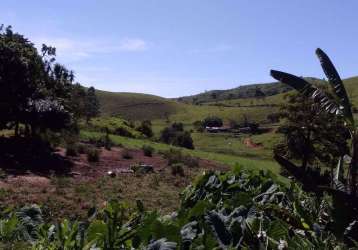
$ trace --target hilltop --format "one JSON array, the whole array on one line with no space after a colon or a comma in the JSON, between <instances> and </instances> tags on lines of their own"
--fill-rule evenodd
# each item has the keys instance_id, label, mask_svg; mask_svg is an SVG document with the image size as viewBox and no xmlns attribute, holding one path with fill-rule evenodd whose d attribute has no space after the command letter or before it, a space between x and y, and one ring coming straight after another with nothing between
<instances>
[{"instance_id":1,"label":"hilltop","mask_svg":"<svg viewBox=\"0 0 358 250\"><path fill-rule=\"evenodd\" d=\"M132 120L161 119L174 113L176 113L180 105L176 102L159 96L138 93L116 92L111 92L98 90L96 92L99 100L101 104L101 115L108 116L119 115L124 118L128 120Z\"/></svg>"},{"instance_id":2,"label":"hilltop","mask_svg":"<svg viewBox=\"0 0 358 250\"><path fill-rule=\"evenodd\" d=\"M284 95L293 89L284 84L276 82L269 83L245 85L226 90L213 90L191 96L182 97L174 99L170 99L148 94L119 92L118 93L98 90L97 94L101 104L101 111L103 116L118 115L129 120L162 120L170 118L173 121L180 121L189 124L196 120L202 119L209 115L217 115L226 120L241 119L243 114L247 114L249 118L261 121L265 119L268 114L276 111L278 105L284 101ZM345 86L353 104L358 107L358 77L352 77L344 80ZM323 80L311 77L306 79L316 84L326 84ZM264 96L260 96L263 92Z\"/></svg>"}]
</instances>

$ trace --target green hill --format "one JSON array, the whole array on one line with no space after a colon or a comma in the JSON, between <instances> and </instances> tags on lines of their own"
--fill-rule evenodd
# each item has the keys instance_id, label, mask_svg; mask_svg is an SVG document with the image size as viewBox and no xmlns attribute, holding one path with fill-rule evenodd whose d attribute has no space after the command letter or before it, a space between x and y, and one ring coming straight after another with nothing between
<instances>
[{"instance_id":1,"label":"green hill","mask_svg":"<svg viewBox=\"0 0 358 250\"><path fill-rule=\"evenodd\" d=\"M243 113L251 119L259 121L265 120L269 113L276 112L279 104L283 103L285 94L293 89L281 83L277 83L256 84L241 86L237 88L226 90L216 90L210 91L193 96L181 97L177 99L167 99L162 97L151 95L135 93L96 91L101 104L102 116L118 115L129 120L162 120L170 118L170 121L180 121L190 125L194 121L202 119L210 115L216 115L226 120L239 120L243 118ZM349 95L353 104L358 108L358 77L353 77L344 80ZM313 78L305 78L316 84L326 84L321 79ZM264 96L256 96L258 88ZM212 93L217 93L214 100ZM198 105L192 105L193 102Z\"/></svg>"},{"instance_id":2,"label":"green hill","mask_svg":"<svg viewBox=\"0 0 358 250\"><path fill-rule=\"evenodd\" d=\"M157 96L152 95L135 93L119 92L110 92L97 90L96 92L101 105L101 114L105 116L109 116L118 115L126 119L131 120L161 119L166 117L177 112L180 105L174 101Z\"/></svg>"},{"instance_id":3,"label":"green hill","mask_svg":"<svg viewBox=\"0 0 358 250\"><path fill-rule=\"evenodd\" d=\"M281 83L275 82L274 83L252 84L239 86L239 87L226 90L213 90L202 93L196 95L181 97L176 100L187 103L192 103L201 104L205 103L236 99L254 98L260 95L259 91L265 96L272 96L292 90L289 86Z\"/></svg>"}]
</instances>

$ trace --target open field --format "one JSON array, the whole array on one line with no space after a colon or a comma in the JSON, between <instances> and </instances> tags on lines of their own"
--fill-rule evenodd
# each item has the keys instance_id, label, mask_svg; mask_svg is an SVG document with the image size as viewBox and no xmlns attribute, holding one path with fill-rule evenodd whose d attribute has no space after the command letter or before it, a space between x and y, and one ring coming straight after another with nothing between
<instances>
[{"instance_id":1,"label":"open field","mask_svg":"<svg viewBox=\"0 0 358 250\"><path fill-rule=\"evenodd\" d=\"M271 160L253 159L245 157L232 155L228 154L218 153L209 152L201 150L190 150L182 148L177 148L188 154L204 159L211 160L224 164L228 166L234 167L238 165L249 169L256 170L269 170L277 174L279 171L279 165L275 162ZM164 151L174 147L166 144L154 142L146 140L129 138L120 136L110 135L111 140L118 145L122 145L126 147L134 149L138 149L145 145L150 145L158 151ZM81 137L83 140L87 140L90 138L97 138L103 135L102 133L85 131L81 131Z\"/></svg>"},{"instance_id":2,"label":"open field","mask_svg":"<svg viewBox=\"0 0 358 250\"><path fill-rule=\"evenodd\" d=\"M142 150L134 149L114 148L110 151L101 148L99 162L88 162L84 154L74 157L66 157L74 163L70 173L43 175L31 173L26 173L15 175L7 174L1 171L0 188L0 208L6 208L14 205L20 207L27 204L39 204L42 208L45 215L54 219L66 218L77 219L86 219L88 209L92 207L99 207L104 206L106 201L117 199L127 202L131 206L135 205L136 200L141 200L146 208L150 210L157 210L164 215L178 209L180 202L179 194L193 179L204 171L213 170L228 170L229 168L208 160L199 160L199 165L194 167L184 167L184 176L172 174L167 162L161 155L155 154L151 157L144 156ZM154 172L145 174L134 173L130 171L131 166L141 163L153 165ZM109 177L106 171L113 171L117 173L116 177ZM124 151L133 157L125 160L122 155ZM60 149L58 154L64 156L64 150Z\"/></svg>"},{"instance_id":3,"label":"open field","mask_svg":"<svg viewBox=\"0 0 358 250\"><path fill-rule=\"evenodd\" d=\"M259 135L246 135L234 136L229 133L193 133L192 135L194 143L196 149L208 152L212 152L243 157L253 159L268 160L272 160L272 153L273 145L280 141L281 137L279 134L272 133L268 133ZM254 146L251 146L244 143L248 140L251 140L254 144Z\"/></svg>"}]
</instances>

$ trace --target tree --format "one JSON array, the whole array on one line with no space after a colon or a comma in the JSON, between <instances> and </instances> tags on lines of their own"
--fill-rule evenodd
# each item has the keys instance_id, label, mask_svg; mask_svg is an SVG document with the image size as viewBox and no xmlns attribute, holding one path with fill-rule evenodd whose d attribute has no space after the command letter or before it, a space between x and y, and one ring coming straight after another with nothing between
<instances>
[{"instance_id":1,"label":"tree","mask_svg":"<svg viewBox=\"0 0 358 250\"><path fill-rule=\"evenodd\" d=\"M151 138L153 136L152 125L151 121L147 120L145 120L141 122L140 126L139 126L135 129L140 132L149 138Z\"/></svg>"},{"instance_id":2,"label":"tree","mask_svg":"<svg viewBox=\"0 0 358 250\"><path fill-rule=\"evenodd\" d=\"M213 100L217 101L218 94L216 92L212 92L210 95Z\"/></svg>"},{"instance_id":3,"label":"tree","mask_svg":"<svg viewBox=\"0 0 358 250\"><path fill-rule=\"evenodd\" d=\"M202 121L204 127L222 127L223 125L223 120L221 118L214 116L208 116L210 117L206 117L203 121L203 123Z\"/></svg>"},{"instance_id":4,"label":"tree","mask_svg":"<svg viewBox=\"0 0 358 250\"><path fill-rule=\"evenodd\" d=\"M10 26L3 30L3 25L0 28L0 115L0 128L15 128L15 136L18 136L20 123L24 124L27 131L31 130L31 134L34 135L38 129L56 129L67 126L70 121L70 115L67 104L69 89L73 80L73 73L62 66L58 64L54 64L56 50L52 47L43 45L40 56L37 50L31 42L20 34L13 32ZM49 122L48 117L56 118L63 117L55 122Z\"/></svg>"},{"instance_id":5,"label":"tree","mask_svg":"<svg viewBox=\"0 0 358 250\"><path fill-rule=\"evenodd\" d=\"M271 113L267 115L267 120L268 120L272 123L278 123L280 121L281 115L280 113Z\"/></svg>"},{"instance_id":6,"label":"tree","mask_svg":"<svg viewBox=\"0 0 358 250\"><path fill-rule=\"evenodd\" d=\"M95 92L95 88L94 87L90 87L87 91L85 109L86 110L85 112L87 124L91 118L98 116L100 112L99 107L100 109L100 105Z\"/></svg>"},{"instance_id":7,"label":"tree","mask_svg":"<svg viewBox=\"0 0 358 250\"><path fill-rule=\"evenodd\" d=\"M255 89L255 93L254 95L256 99L262 99L264 100L266 96L265 93L260 89L262 88L256 87Z\"/></svg>"},{"instance_id":8,"label":"tree","mask_svg":"<svg viewBox=\"0 0 358 250\"><path fill-rule=\"evenodd\" d=\"M78 119L85 116L86 112L86 107L87 93L84 87L82 86L78 83L77 83L73 85L71 91L70 103L71 109L75 118Z\"/></svg>"},{"instance_id":9,"label":"tree","mask_svg":"<svg viewBox=\"0 0 358 250\"><path fill-rule=\"evenodd\" d=\"M177 146L184 147L190 149L194 149L193 141L189 132L184 130L183 125L182 123L173 123L170 127L166 127L161 131L160 140L161 141L165 143L170 144Z\"/></svg>"},{"instance_id":10,"label":"tree","mask_svg":"<svg viewBox=\"0 0 358 250\"><path fill-rule=\"evenodd\" d=\"M287 84L300 92L304 95L313 99L319 109L319 112L324 112L333 114L343 119L345 125L349 132L351 141L351 153L350 151L351 158L347 177L348 181L348 191L354 198L357 193L357 186L356 184L358 164L358 132L351 109L351 104L343 83L337 71L329 58L321 49L317 49L316 53L319 59L324 72L328 79L328 82L331 88L330 95L329 95L323 90L311 84L304 79L288 73L272 70L271 71L271 76L279 81ZM338 164L338 172L340 166Z\"/></svg>"},{"instance_id":11,"label":"tree","mask_svg":"<svg viewBox=\"0 0 358 250\"><path fill-rule=\"evenodd\" d=\"M333 167L333 164L337 164L337 159L342 156L348 153L347 138L347 131L342 120L331 114L319 112L319 108L313 100L301 94L292 94L285 97L287 101L281 108L281 117L285 119L285 123L278 129L285 137L285 141L283 145L279 145L280 150L287 158L301 160L301 166L305 172L309 164L312 164L316 161L321 162L328 166Z\"/></svg>"}]
</instances>

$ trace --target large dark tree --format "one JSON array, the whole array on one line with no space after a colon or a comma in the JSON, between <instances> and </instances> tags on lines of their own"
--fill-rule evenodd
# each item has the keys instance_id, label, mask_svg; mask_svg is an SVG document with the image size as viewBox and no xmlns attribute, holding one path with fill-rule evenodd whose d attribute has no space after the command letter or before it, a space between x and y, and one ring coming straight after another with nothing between
<instances>
[{"instance_id":1,"label":"large dark tree","mask_svg":"<svg viewBox=\"0 0 358 250\"><path fill-rule=\"evenodd\" d=\"M344 191L355 197L357 193L358 154L358 131L352 112L352 106L343 83L338 73L330 59L321 49L317 49L316 52L328 81L331 90L329 95L322 89L308 82L303 78L283 72L272 70L271 75L278 80L289 85L300 92L304 95L312 98L319 108L319 112L324 112L336 115L338 117L344 120L344 123L349 132L351 141L350 163L347 178L349 184ZM339 170L342 164L338 164L337 169ZM339 162L342 163L342 157Z\"/></svg>"},{"instance_id":2,"label":"large dark tree","mask_svg":"<svg viewBox=\"0 0 358 250\"><path fill-rule=\"evenodd\" d=\"M19 124L23 124L28 132L34 134L39 130L50 129L59 129L68 125L71 120L71 116L68 107L69 94L74 76L72 72L67 70L64 66L54 63L56 50L54 48L43 45L40 55L32 42L21 35L12 31L11 27L5 28L1 25L0 32L0 129L10 128L15 128L15 135L18 135L19 129Z\"/></svg>"},{"instance_id":3,"label":"large dark tree","mask_svg":"<svg viewBox=\"0 0 358 250\"><path fill-rule=\"evenodd\" d=\"M320 162L332 168L336 164L339 157L348 153L347 137L349 136L347 129L345 128L343 120L338 118L331 114L319 112L319 107L315 104L313 100L301 94L291 94L286 97L286 103L282 105L281 116L285 122L278 130L284 135L285 139L283 144L280 145L275 149L281 151L282 155L286 156L287 158L301 160L301 166L305 172L308 165L312 165L316 162Z\"/></svg>"},{"instance_id":4,"label":"large dark tree","mask_svg":"<svg viewBox=\"0 0 358 250\"><path fill-rule=\"evenodd\" d=\"M96 96L95 88L94 87L90 87L87 91L86 101L85 108L86 121L89 122L90 119L99 115L100 111L100 109L99 111L100 106L99 102Z\"/></svg>"}]
</instances>

